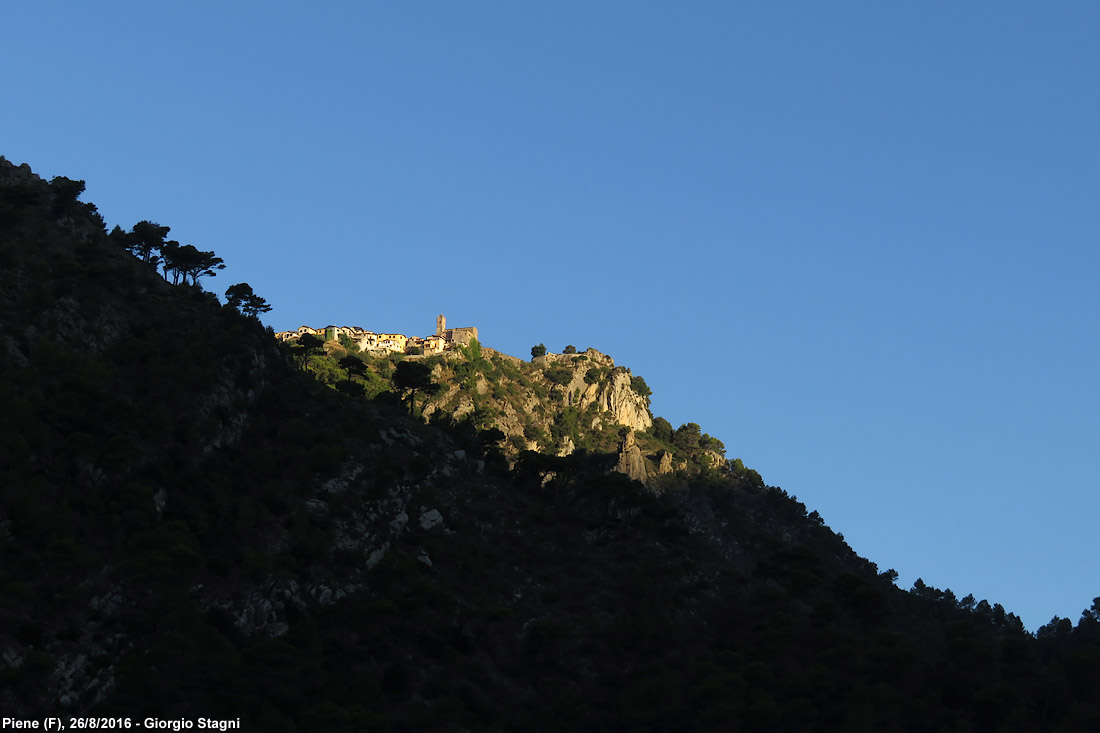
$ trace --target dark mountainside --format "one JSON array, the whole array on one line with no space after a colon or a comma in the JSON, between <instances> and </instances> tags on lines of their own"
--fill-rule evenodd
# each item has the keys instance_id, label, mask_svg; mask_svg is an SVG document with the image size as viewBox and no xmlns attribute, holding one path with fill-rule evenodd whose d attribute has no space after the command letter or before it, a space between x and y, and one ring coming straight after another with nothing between
<instances>
[{"instance_id":1,"label":"dark mountainside","mask_svg":"<svg viewBox=\"0 0 1100 733\"><path fill-rule=\"evenodd\" d=\"M94 206L78 201L84 183L59 177L48 183L0 158L0 389L5 407L0 448L0 715L20 717L90 715L169 719L240 718L244 730L409 731L433 730L1100 731L1100 599L1077 622L1057 618L1033 636L1005 608L923 585L903 592L792 496L765 483L692 423L675 430L662 419L626 427L600 395L614 393L647 407L645 382L593 351L521 361L472 344L462 351L418 360L355 354L339 343L280 345L255 317L260 300L222 304L198 284L221 264L213 254L166 240L167 231L147 222L109 234Z\"/></svg>"}]
</instances>

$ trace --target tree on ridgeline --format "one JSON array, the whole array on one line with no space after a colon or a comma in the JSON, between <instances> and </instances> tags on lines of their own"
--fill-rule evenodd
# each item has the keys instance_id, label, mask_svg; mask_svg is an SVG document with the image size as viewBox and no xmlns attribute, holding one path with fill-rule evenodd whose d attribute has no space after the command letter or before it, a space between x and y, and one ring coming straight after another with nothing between
<instances>
[{"instance_id":1,"label":"tree on ridgeline","mask_svg":"<svg viewBox=\"0 0 1100 733\"><path fill-rule=\"evenodd\" d=\"M173 284L178 284L181 273L178 267L178 263L179 253L181 246L178 241L172 240L167 240L161 247L161 262L164 273L164 278L167 282L170 271L173 276L172 280Z\"/></svg>"},{"instance_id":2,"label":"tree on ridgeline","mask_svg":"<svg viewBox=\"0 0 1100 733\"><path fill-rule=\"evenodd\" d=\"M271 306L261 297L255 294L250 285L246 283L239 283L229 287L225 293L228 306L236 309L247 317L256 317L260 313L265 313L271 311Z\"/></svg>"},{"instance_id":3,"label":"tree on ridgeline","mask_svg":"<svg viewBox=\"0 0 1100 733\"><path fill-rule=\"evenodd\" d=\"M109 242L121 249L128 252L133 253L130 246L130 233L123 229L116 224L107 236Z\"/></svg>"},{"instance_id":4,"label":"tree on ridgeline","mask_svg":"<svg viewBox=\"0 0 1100 733\"><path fill-rule=\"evenodd\" d=\"M167 281L171 272L173 284L187 284L189 277L192 285L199 285L199 278L214 276L218 270L225 269L224 260L211 251L202 251L191 245L180 245L178 241L165 239L171 228L145 220L136 223L129 233L116 226L108 235L109 239L128 251L143 262L152 265L154 269L163 267L163 277ZM59 184L62 189L71 193L75 186Z\"/></svg>"},{"instance_id":5,"label":"tree on ridgeline","mask_svg":"<svg viewBox=\"0 0 1100 733\"><path fill-rule=\"evenodd\" d=\"M531 352L532 358L543 356L548 352L543 342L531 348Z\"/></svg>"},{"instance_id":6,"label":"tree on ridgeline","mask_svg":"<svg viewBox=\"0 0 1100 733\"><path fill-rule=\"evenodd\" d=\"M136 223L127 238L127 249L144 262L158 262L156 256L164 244L170 228L147 220L143 220Z\"/></svg>"},{"instance_id":7,"label":"tree on ridgeline","mask_svg":"<svg viewBox=\"0 0 1100 733\"><path fill-rule=\"evenodd\" d=\"M674 430L668 420L663 417L657 416L653 420L652 426L649 431L652 436L663 443L670 444L673 442Z\"/></svg>"},{"instance_id":8,"label":"tree on ridgeline","mask_svg":"<svg viewBox=\"0 0 1100 733\"><path fill-rule=\"evenodd\" d=\"M52 213L59 217L71 214L80 205L78 200L80 195L85 191L85 180L73 180L66 177L59 176L53 178L49 184L50 193L53 194Z\"/></svg>"},{"instance_id":9,"label":"tree on ridgeline","mask_svg":"<svg viewBox=\"0 0 1100 733\"><path fill-rule=\"evenodd\" d=\"M182 274L183 283L187 284L187 278L190 277L193 285L199 285L198 281L200 277L214 276L217 271L225 268L223 259L215 255L213 251L202 251L189 244L180 246L174 255L175 260L173 269Z\"/></svg>"}]
</instances>

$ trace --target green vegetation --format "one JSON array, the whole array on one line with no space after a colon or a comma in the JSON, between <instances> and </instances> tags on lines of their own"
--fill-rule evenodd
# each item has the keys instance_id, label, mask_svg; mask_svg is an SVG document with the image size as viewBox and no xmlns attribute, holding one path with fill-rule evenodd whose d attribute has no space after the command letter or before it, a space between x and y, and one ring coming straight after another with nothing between
<instances>
[{"instance_id":1,"label":"green vegetation","mask_svg":"<svg viewBox=\"0 0 1100 733\"><path fill-rule=\"evenodd\" d=\"M630 381L632 390L637 394L643 397L647 398L651 396L652 392L642 377L638 376L632 376Z\"/></svg>"},{"instance_id":2,"label":"green vegetation","mask_svg":"<svg viewBox=\"0 0 1100 733\"><path fill-rule=\"evenodd\" d=\"M255 317L262 313L270 312L271 307L265 300L254 293L250 285L246 283L239 283L229 287L226 291L227 307L236 309L247 317Z\"/></svg>"},{"instance_id":3,"label":"green vegetation","mask_svg":"<svg viewBox=\"0 0 1100 733\"><path fill-rule=\"evenodd\" d=\"M545 370L544 375L546 379L555 384L559 385L563 385L567 384L571 381L573 372L570 368L563 366L554 366Z\"/></svg>"},{"instance_id":4,"label":"green vegetation","mask_svg":"<svg viewBox=\"0 0 1100 733\"><path fill-rule=\"evenodd\" d=\"M392 381L394 386L407 402L411 414L416 414L416 397L418 393L422 395L430 395L436 393L441 389L441 385L436 384L432 380L430 367L420 362L413 362L403 361L395 366Z\"/></svg>"}]
</instances>

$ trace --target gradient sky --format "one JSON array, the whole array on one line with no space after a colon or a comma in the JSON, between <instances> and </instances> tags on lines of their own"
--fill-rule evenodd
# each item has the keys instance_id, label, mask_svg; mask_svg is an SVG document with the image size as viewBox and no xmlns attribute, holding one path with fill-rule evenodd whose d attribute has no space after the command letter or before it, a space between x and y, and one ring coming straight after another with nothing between
<instances>
[{"instance_id":1,"label":"gradient sky","mask_svg":"<svg viewBox=\"0 0 1100 733\"><path fill-rule=\"evenodd\" d=\"M531 345L597 347L648 380L655 410L675 425L695 421L737 457L823 515L857 552L902 576L1003 604L1033 630L1056 614L1075 620L1100 592L1097 556L1099 388L1100 14L1099 3L607 2L12 2L0 9L5 61L0 67L0 154L43 175L80 178L110 225L150 219L172 227L172 238L217 252L230 266L204 286L216 292L244 280L275 306L264 320L277 330L338 324L427 336L439 312L454 326L477 325L487 346L527 358Z\"/></svg>"}]
</instances>

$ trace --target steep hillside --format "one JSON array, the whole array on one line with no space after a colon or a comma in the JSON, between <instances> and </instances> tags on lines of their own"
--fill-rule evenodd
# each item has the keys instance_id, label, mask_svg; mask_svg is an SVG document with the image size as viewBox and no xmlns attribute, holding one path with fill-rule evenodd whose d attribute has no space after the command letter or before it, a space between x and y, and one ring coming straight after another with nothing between
<instances>
[{"instance_id":1,"label":"steep hillside","mask_svg":"<svg viewBox=\"0 0 1100 733\"><path fill-rule=\"evenodd\" d=\"M447 385L447 389L430 401L424 409L426 416L440 409L458 418L469 415L479 422L492 424L502 430L517 448L568 453L607 426L613 425L646 431L653 423L647 396L634 388L639 384L626 367L616 367L612 358L593 349L574 355L544 355L527 362L490 350L476 347L446 356L427 359L435 378Z\"/></svg>"},{"instance_id":2,"label":"steep hillside","mask_svg":"<svg viewBox=\"0 0 1100 733\"><path fill-rule=\"evenodd\" d=\"M918 584L909 594L855 553L806 506L724 454L723 445L690 423L677 429L648 413L646 384L596 351L521 361L476 345L423 364L434 385L410 390L405 360L357 356L335 341L306 349L280 345L262 325L194 284L171 284L133 232L107 232L95 208L78 200L83 184L63 178L46 182L0 158L0 388L6 409L0 428L0 705L6 717L97 715L131 719L241 720L243 730L407 731L438 730L1088 730L1100 722L1100 602L1076 624L1057 620L1034 638L1003 608Z\"/></svg>"},{"instance_id":3,"label":"steep hillside","mask_svg":"<svg viewBox=\"0 0 1100 733\"><path fill-rule=\"evenodd\" d=\"M675 430L664 418L654 418L649 409L650 389L643 379L591 347L581 353L545 354L525 361L482 346L478 341L437 355L421 356L361 351L349 339L332 340L304 349L295 341L286 342L290 351L321 382L349 394L362 395L372 399L397 401L404 394L393 382L399 364L421 364L429 370L434 389L413 399L415 412L434 422L461 423L481 431L496 429L504 436L499 448L510 458L523 451L535 451L565 457L575 452L616 454L619 471L659 492L666 476L676 471L745 470L726 461L724 445L691 422Z\"/></svg>"}]
</instances>

